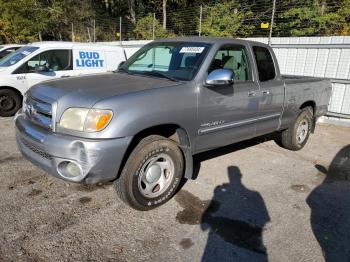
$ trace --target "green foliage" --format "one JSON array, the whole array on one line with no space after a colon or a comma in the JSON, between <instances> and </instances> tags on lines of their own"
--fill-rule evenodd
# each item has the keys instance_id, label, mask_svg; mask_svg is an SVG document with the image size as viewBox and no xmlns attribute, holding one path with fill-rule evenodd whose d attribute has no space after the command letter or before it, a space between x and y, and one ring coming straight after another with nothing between
<instances>
[{"instance_id":1,"label":"green foliage","mask_svg":"<svg viewBox=\"0 0 350 262\"><path fill-rule=\"evenodd\" d=\"M223 3L218 3L210 7L206 8L204 17L202 25L202 34L207 36L228 37L239 37L250 36L254 29L254 25L247 23L247 20L252 19L253 13L248 10L242 10L240 5L234 0L230 0Z\"/></svg>"},{"instance_id":2,"label":"green foliage","mask_svg":"<svg viewBox=\"0 0 350 262\"><path fill-rule=\"evenodd\" d=\"M74 28L74 36L76 41L86 41L92 38L94 20L96 23L96 35L98 41L104 41L119 40L119 16L122 16L122 39L152 39L153 13L156 13L155 30L155 38L198 34L199 24L200 5L203 4L202 34L206 36L233 37L267 36L269 31L260 28L260 22L271 22L272 0L167 0L167 30L162 28L163 14L162 4L164 0L57 0L0 0L0 43L39 41L41 35L43 40L71 40L72 34L72 23ZM273 36L307 36L350 35L350 0L286 0L277 2L276 18L273 28Z\"/></svg>"},{"instance_id":3,"label":"green foliage","mask_svg":"<svg viewBox=\"0 0 350 262\"><path fill-rule=\"evenodd\" d=\"M314 2L308 6L296 7L289 9L281 14L281 17L285 22L276 25L278 28L288 32L288 35L295 36L309 36L318 35L325 36L336 35L340 35L349 33L349 25L346 19L346 15L350 16L349 15L350 10L345 7L338 10L332 10L322 1L323 5L317 2ZM350 4L350 0L346 0L349 4Z\"/></svg>"},{"instance_id":4,"label":"green foliage","mask_svg":"<svg viewBox=\"0 0 350 262\"><path fill-rule=\"evenodd\" d=\"M139 19L138 20L136 24L135 29L133 30L136 35L137 39L142 39L149 40L153 38L153 16L152 14L148 14L148 15ZM159 21L155 18L155 38L163 38L175 36L173 34L168 32L167 30L162 28L162 26Z\"/></svg>"},{"instance_id":5,"label":"green foliage","mask_svg":"<svg viewBox=\"0 0 350 262\"><path fill-rule=\"evenodd\" d=\"M32 41L38 39L38 35L40 31L44 29L47 25L47 20L50 14L49 10L47 10L41 6L41 4L35 1L31 0L19 0L15 1L7 0L2 0L0 3L1 16L0 25L0 34L2 38L6 40L6 42L19 42Z\"/></svg>"}]
</instances>

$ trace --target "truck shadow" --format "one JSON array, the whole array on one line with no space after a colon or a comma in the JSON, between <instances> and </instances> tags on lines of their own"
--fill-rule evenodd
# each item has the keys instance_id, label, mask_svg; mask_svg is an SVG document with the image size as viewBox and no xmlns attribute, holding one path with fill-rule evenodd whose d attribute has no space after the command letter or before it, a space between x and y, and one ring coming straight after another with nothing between
<instances>
[{"instance_id":1,"label":"truck shadow","mask_svg":"<svg viewBox=\"0 0 350 262\"><path fill-rule=\"evenodd\" d=\"M201 164L201 162L217 157L228 154L253 146L272 140L275 138L275 134L270 134L251 139L236 143L223 147L197 154L193 156L193 166L194 164L193 171L193 179L197 178L200 170Z\"/></svg>"},{"instance_id":2,"label":"truck shadow","mask_svg":"<svg viewBox=\"0 0 350 262\"><path fill-rule=\"evenodd\" d=\"M249 189L244 186L241 181L242 175L239 168L231 165L228 169L228 174L229 182L216 187L214 191L214 196L203 213L200 221L202 230L205 231L209 230L208 240L202 257L202 261L267 261L267 252L262 240L264 227L270 220L268 212L263 199L259 193Z\"/></svg>"},{"instance_id":3,"label":"truck shadow","mask_svg":"<svg viewBox=\"0 0 350 262\"><path fill-rule=\"evenodd\" d=\"M350 145L347 145L338 152L328 168L320 165L315 166L319 172L318 176L324 177L323 182L311 192L306 201L311 210L311 217L310 221L313 232L322 249L323 255L326 261L350 261L350 201Z\"/></svg>"}]
</instances>

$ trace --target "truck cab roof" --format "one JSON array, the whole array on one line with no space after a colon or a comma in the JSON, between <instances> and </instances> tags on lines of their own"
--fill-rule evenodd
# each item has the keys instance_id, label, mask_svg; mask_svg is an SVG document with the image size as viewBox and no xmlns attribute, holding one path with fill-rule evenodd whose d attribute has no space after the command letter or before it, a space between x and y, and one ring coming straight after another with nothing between
<instances>
[{"instance_id":1,"label":"truck cab roof","mask_svg":"<svg viewBox=\"0 0 350 262\"><path fill-rule=\"evenodd\" d=\"M236 42L234 43L239 43L243 44L248 43L255 45L270 47L268 45L260 42L249 40L232 38L218 37L202 37L195 36L191 37L183 37L171 38L159 39L152 42L194 42L199 43L218 44L222 44Z\"/></svg>"}]
</instances>

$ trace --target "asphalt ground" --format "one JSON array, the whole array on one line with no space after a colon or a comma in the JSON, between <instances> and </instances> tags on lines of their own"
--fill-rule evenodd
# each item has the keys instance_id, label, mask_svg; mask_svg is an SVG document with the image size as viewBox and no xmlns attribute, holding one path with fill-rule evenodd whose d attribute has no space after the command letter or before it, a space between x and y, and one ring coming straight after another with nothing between
<instances>
[{"instance_id":1,"label":"asphalt ground","mask_svg":"<svg viewBox=\"0 0 350 262\"><path fill-rule=\"evenodd\" d=\"M91 187L68 183L51 177L22 158L16 146L13 119L7 118L0 121L0 261L7 261L291 261L350 261L350 128L320 123L305 148L297 152L284 150L266 137L243 142L196 156L198 175L196 180L187 182L176 196L163 206L148 212L140 212L129 208L118 200L112 184Z\"/></svg>"}]
</instances>

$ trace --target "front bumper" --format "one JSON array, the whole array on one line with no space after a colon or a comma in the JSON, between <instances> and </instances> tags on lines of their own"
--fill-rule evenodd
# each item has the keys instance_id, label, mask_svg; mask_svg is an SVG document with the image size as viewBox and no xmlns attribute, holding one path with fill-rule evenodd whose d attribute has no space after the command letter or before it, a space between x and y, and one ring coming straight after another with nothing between
<instances>
[{"instance_id":1,"label":"front bumper","mask_svg":"<svg viewBox=\"0 0 350 262\"><path fill-rule=\"evenodd\" d=\"M113 180L117 177L120 166L128 146L132 137L128 137L113 139L84 139L77 137L61 134L54 133L50 130L44 129L35 125L31 122L22 114L18 114L15 121L16 127L16 137L18 146L24 157L37 166L54 176L72 182L84 182L88 184L95 184L101 182L105 182ZM80 169L80 176L74 177L68 177L64 175L61 167L66 163L75 163Z\"/></svg>"}]
</instances>

